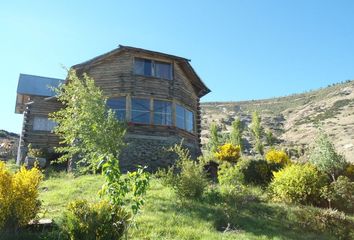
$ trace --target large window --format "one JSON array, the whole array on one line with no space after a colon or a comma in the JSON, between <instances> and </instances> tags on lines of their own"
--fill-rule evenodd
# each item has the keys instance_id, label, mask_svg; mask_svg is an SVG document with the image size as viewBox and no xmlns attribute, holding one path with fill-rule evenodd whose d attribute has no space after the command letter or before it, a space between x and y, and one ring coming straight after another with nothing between
<instances>
[{"instance_id":1,"label":"large window","mask_svg":"<svg viewBox=\"0 0 354 240\"><path fill-rule=\"evenodd\" d=\"M181 107L183 106L177 105L176 106L176 125L178 128L185 129L185 108Z\"/></svg>"},{"instance_id":2,"label":"large window","mask_svg":"<svg viewBox=\"0 0 354 240\"><path fill-rule=\"evenodd\" d=\"M154 124L159 125L172 125L172 106L171 102L166 101L154 100Z\"/></svg>"},{"instance_id":3,"label":"large window","mask_svg":"<svg viewBox=\"0 0 354 240\"><path fill-rule=\"evenodd\" d=\"M53 121L48 119L47 117L42 117L36 116L34 117L33 126L33 130L36 131L52 131L57 124L57 123Z\"/></svg>"},{"instance_id":4,"label":"large window","mask_svg":"<svg viewBox=\"0 0 354 240\"><path fill-rule=\"evenodd\" d=\"M107 102L107 106L113 110L115 111L116 116L118 120L124 121L126 118L126 98L124 97L119 97L121 98L112 99L108 99Z\"/></svg>"},{"instance_id":5,"label":"large window","mask_svg":"<svg viewBox=\"0 0 354 240\"><path fill-rule=\"evenodd\" d=\"M177 104L176 107L176 126L179 128L192 132L194 131L194 113L185 108Z\"/></svg>"},{"instance_id":6,"label":"large window","mask_svg":"<svg viewBox=\"0 0 354 240\"><path fill-rule=\"evenodd\" d=\"M137 123L141 123L150 124L150 100L148 99L146 99L132 98L132 117L131 121Z\"/></svg>"},{"instance_id":7,"label":"large window","mask_svg":"<svg viewBox=\"0 0 354 240\"><path fill-rule=\"evenodd\" d=\"M152 60L139 58L135 58L134 65L134 73L140 75L149 76L153 76L159 78L172 80L172 65L169 63Z\"/></svg>"}]
</instances>

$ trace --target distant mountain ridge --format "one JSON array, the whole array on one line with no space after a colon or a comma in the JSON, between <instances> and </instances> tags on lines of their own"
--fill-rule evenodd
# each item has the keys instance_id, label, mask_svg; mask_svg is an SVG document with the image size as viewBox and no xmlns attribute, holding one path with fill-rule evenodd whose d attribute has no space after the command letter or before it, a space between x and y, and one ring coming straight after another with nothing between
<instances>
[{"instance_id":1,"label":"distant mountain ridge","mask_svg":"<svg viewBox=\"0 0 354 240\"><path fill-rule=\"evenodd\" d=\"M262 121L265 128L271 130L279 140L281 146L288 147L307 146L312 142L317 130L316 126L319 122L323 126L324 131L328 133L339 152L343 153L346 157L348 161L354 162L354 81L348 81L336 84L323 88L304 93L281 97L260 100L256 100L233 102L209 102L201 104L202 114L202 143L208 142L208 130L211 122L216 122L222 132L228 132L231 128L231 123L235 118L239 117L246 126L250 123L252 112L258 111L262 117ZM245 139L246 143L251 140L249 132L245 132Z\"/></svg>"}]
</instances>

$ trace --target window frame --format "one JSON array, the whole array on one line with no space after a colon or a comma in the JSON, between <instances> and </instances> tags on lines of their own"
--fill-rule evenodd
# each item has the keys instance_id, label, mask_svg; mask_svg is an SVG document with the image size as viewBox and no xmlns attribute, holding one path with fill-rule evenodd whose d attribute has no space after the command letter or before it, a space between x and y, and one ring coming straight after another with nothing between
<instances>
[{"instance_id":1,"label":"window frame","mask_svg":"<svg viewBox=\"0 0 354 240\"><path fill-rule=\"evenodd\" d=\"M114 97L107 99L107 100L106 104L108 108L114 111L116 118L120 121L126 121L127 119L128 112L127 109L127 97L125 96L120 96L118 97ZM111 108L108 103L111 100L118 100L120 99L124 99L124 108L125 109L122 108ZM123 111L124 110L124 116L122 119L119 119L118 115L117 115L119 111Z\"/></svg>"},{"instance_id":2,"label":"window frame","mask_svg":"<svg viewBox=\"0 0 354 240\"><path fill-rule=\"evenodd\" d=\"M151 106L151 100L150 98L136 97L131 97L130 117L130 122L134 123L135 124L141 124L150 125L152 121L151 116L152 109ZM137 110L133 110L133 101L136 100L146 100L148 104L148 111ZM147 113L148 118L148 122L139 122L133 121L133 112L143 112Z\"/></svg>"},{"instance_id":3,"label":"window frame","mask_svg":"<svg viewBox=\"0 0 354 240\"><path fill-rule=\"evenodd\" d=\"M193 111L189 108L184 105L180 104L181 103L176 103L176 105L175 109L176 109L175 113L176 119L175 126L178 128L193 134L195 134L196 127L195 116L195 112ZM184 127L179 127L178 124L177 108L180 107L183 109L183 123ZM191 113L192 115L191 124L192 122L192 129L190 130L188 130L187 113L187 111Z\"/></svg>"},{"instance_id":4,"label":"window frame","mask_svg":"<svg viewBox=\"0 0 354 240\"><path fill-rule=\"evenodd\" d=\"M161 99L157 99L153 98L152 101L152 124L158 126L174 126L173 119L174 115L173 106L173 102L169 100ZM169 103L170 105L170 122L169 124L165 124L155 123L155 114L168 115L168 114L160 112L156 112L155 103L155 101L164 102Z\"/></svg>"},{"instance_id":5,"label":"window frame","mask_svg":"<svg viewBox=\"0 0 354 240\"><path fill-rule=\"evenodd\" d=\"M153 59L149 58L139 57L134 57L133 64L133 71L134 75L147 77L150 78L154 78L158 79L169 80L169 81L174 80L174 73L173 62L171 62L160 60ZM146 60L151 61L151 75L147 75L138 73L136 72L135 67L136 61L137 59L142 60ZM164 64L168 64L170 67L170 74L169 78L158 77L156 73L156 64L158 64L159 63Z\"/></svg>"},{"instance_id":6,"label":"window frame","mask_svg":"<svg viewBox=\"0 0 354 240\"><path fill-rule=\"evenodd\" d=\"M32 127L32 131L41 132L53 132L54 129L57 125L57 123L52 120L47 117L49 116L39 115L34 115L33 118ZM35 125L40 123L36 122L36 118L38 121L39 119L47 121L45 123L45 128L43 128L43 125L39 125L37 126ZM51 127L50 125L48 124L51 124ZM50 126L50 128L48 127Z\"/></svg>"}]
</instances>

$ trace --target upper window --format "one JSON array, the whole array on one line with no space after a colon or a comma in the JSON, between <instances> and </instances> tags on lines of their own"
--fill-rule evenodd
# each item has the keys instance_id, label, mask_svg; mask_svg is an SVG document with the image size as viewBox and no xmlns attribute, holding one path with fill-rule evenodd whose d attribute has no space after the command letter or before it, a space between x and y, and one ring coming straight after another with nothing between
<instances>
[{"instance_id":1,"label":"upper window","mask_svg":"<svg viewBox=\"0 0 354 240\"><path fill-rule=\"evenodd\" d=\"M172 106L171 102L158 100L154 100L154 124L161 125L172 125Z\"/></svg>"},{"instance_id":2,"label":"upper window","mask_svg":"<svg viewBox=\"0 0 354 240\"><path fill-rule=\"evenodd\" d=\"M124 121L126 118L126 99L125 97L121 97L121 98L112 99L108 99L107 102L107 106L113 110L114 110L116 116L118 120Z\"/></svg>"},{"instance_id":3,"label":"upper window","mask_svg":"<svg viewBox=\"0 0 354 240\"><path fill-rule=\"evenodd\" d=\"M57 123L45 117L40 117L36 116L34 117L33 126L33 130L36 131L52 131L57 124Z\"/></svg>"},{"instance_id":4,"label":"upper window","mask_svg":"<svg viewBox=\"0 0 354 240\"><path fill-rule=\"evenodd\" d=\"M135 74L147 76L151 76L164 79L172 80L172 65L169 63L152 60L139 58L135 58L134 65L134 72Z\"/></svg>"},{"instance_id":5,"label":"upper window","mask_svg":"<svg viewBox=\"0 0 354 240\"><path fill-rule=\"evenodd\" d=\"M192 132L194 131L194 116L193 112L177 104L176 107L176 126L179 128Z\"/></svg>"},{"instance_id":6,"label":"upper window","mask_svg":"<svg viewBox=\"0 0 354 240\"><path fill-rule=\"evenodd\" d=\"M148 99L146 99L132 98L132 112L131 110L132 117L131 121L137 123L141 123L150 124L150 100Z\"/></svg>"}]
</instances>

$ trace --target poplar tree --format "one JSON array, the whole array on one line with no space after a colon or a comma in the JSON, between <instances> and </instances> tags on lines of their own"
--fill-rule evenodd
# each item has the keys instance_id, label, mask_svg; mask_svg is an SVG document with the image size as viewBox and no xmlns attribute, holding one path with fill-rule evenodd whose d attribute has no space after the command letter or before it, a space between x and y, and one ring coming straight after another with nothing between
<instances>
[{"instance_id":1,"label":"poplar tree","mask_svg":"<svg viewBox=\"0 0 354 240\"><path fill-rule=\"evenodd\" d=\"M327 174L331 177L334 182L336 179L345 168L348 165L343 155L339 154L336 150L334 144L330 140L327 134L325 134L321 128L320 128L313 145L310 151L309 161L314 165L315 165L317 169Z\"/></svg>"},{"instance_id":2,"label":"poplar tree","mask_svg":"<svg viewBox=\"0 0 354 240\"><path fill-rule=\"evenodd\" d=\"M264 145L263 147L262 139L263 129L261 125L261 118L256 110L252 115L252 121L250 127L251 131L255 141L255 149L258 153L263 155L264 151L263 152Z\"/></svg>"},{"instance_id":3,"label":"poplar tree","mask_svg":"<svg viewBox=\"0 0 354 240\"><path fill-rule=\"evenodd\" d=\"M208 146L208 148L211 153L215 153L217 150L220 144L220 142L218 130L216 123L212 122L210 126L210 136Z\"/></svg>"},{"instance_id":4,"label":"poplar tree","mask_svg":"<svg viewBox=\"0 0 354 240\"><path fill-rule=\"evenodd\" d=\"M243 149L243 143L242 139L243 127L241 120L238 118L232 122L232 128L230 134L230 141L232 145L236 146L240 146L241 152Z\"/></svg>"}]
</instances>

